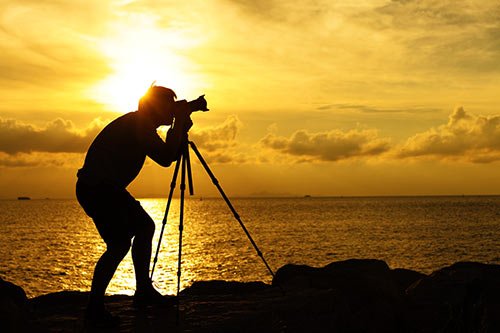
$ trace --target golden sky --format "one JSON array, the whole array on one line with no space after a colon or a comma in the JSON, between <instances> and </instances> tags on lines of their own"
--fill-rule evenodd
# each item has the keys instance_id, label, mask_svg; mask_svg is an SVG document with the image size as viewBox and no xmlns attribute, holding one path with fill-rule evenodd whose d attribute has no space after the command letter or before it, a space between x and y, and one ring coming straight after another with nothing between
<instances>
[{"instance_id":1,"label":"golden sky","mask_svg":"<svg viewBox=\"0 0 500 333\"><path fill-rule=\"evenodd\" d=\"M87 148L100 129L117 116L136 109L137 101L153 81L174 89L181 99L193 99L205 93L211 112L195 114L190 137L195 141L229 196L262 195L370 195L499 194L500 184L500 19L499 1L447 0L272 1L262 0L164 1L42 0L0 1L0 199L26 195L34 197L73 197L76 170L81 166ZM148 161L141 175L129 188L137 196L166 196L172 173ZM217 194L199 165L193 165L197 195Z\"/></svg>"}]
</instances>

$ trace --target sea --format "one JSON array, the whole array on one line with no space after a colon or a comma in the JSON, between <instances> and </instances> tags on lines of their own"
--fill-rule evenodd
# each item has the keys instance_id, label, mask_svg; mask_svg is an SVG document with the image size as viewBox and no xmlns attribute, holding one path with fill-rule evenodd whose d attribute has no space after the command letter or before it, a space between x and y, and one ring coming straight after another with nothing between
<instances>
[{"instance_id":1,"label":"sea","mask_svg":"<svg viewBox=\"0 0 500 333\"><path fill-rule=\"evenodd\" d=\"M500 196L425 196L419 197L318 197L278 198L238 198L230 199L244 226L273 271L289 263L321 267L332 262L354 258L367 258L384 260L391 268L407 268L428 274L458 261L471 261L500 264ZM66 290L89 291L94 265L106 248L92 221L83 211L76 200L0 200L0 277L21 286L30 297ZM203 198L189 197L185 201L181 255L181 289L188 287L195 281L208 280L257 281L271 282L272 276L242 227L222 198ZM153 244L153 259L159 243L160 249L153 279L155 285L162 293L175 294L177 289L179 242L179 199L173 199L166 222L162 224L167 200L147 198L138 200L157 224ZM135 280L130 252L119 267L108 289L109 294L134 294ZM163 225L164 236L158 239Z\"/></svg>"}]
</instances>

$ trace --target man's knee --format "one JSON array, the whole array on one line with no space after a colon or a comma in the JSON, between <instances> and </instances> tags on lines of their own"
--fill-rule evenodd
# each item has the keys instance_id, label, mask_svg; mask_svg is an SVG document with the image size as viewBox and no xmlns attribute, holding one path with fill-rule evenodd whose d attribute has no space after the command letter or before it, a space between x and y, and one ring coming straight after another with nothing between
<instances>
[{"instance_id":1,"label":"man's knee","mask_svg":"<svg viewBox=\"0 0 500 333\"><path fill-rule=\"evenodd\" d=\"M117 240L112 242L108 242L107 245L107 252L116 257L121 257L121 258L125 257L130 249L131 245L131 241L128 239L125 239L121 240Z\"/></svg>"},{"instance_id":2,"label":"man's knee","mask_svg":"<svg viewBox=\"0 0 500 333\"><path fill-rule=\"evenodd\" d=\"M148 218L143 221L137 231L137 235L140 235L141 237L150 238L152 239L154 235L155 229L155 225L152 219Z\"/></svg>"}]
</instances>

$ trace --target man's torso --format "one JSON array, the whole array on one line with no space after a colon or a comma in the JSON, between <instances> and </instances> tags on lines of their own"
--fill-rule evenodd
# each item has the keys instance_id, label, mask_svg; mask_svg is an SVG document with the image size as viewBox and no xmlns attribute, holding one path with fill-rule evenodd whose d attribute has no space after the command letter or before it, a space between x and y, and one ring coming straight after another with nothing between
<instances>
[{"instance_id":1,"label":"man's torso","mask_svg":"<svg viewBox=\"0 0 500 333\"><path fill-rule=\"evenodd\" d=\"M88 150L83 168L78 171L79 179L90 185L96 185L103 183L114 185L125 188L134 180L140 171L144 163L146 156L146 144L148 141L148 136L157 136L156 129L152 126L136 112L131 112L114 120L103 129L95 139Z\"/></svg>"}]
</instances>

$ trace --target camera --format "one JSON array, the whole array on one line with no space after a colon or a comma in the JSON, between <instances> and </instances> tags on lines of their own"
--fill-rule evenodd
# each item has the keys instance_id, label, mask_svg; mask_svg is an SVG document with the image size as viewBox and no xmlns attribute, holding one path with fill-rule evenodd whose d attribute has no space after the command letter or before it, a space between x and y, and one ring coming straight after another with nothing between
<instances>
[{"instance_id":1,"label":"camera","mask_svg":"<svg viewBox=\"0 0 500 333\"><path fill-rule=\"evenodd\" d=\"M200 111L205 112L210 110L207 108L207 102L204 96L206 95L201 95L195 100L194 100L187 102L188 105L191 112L192 112Z\"/></svg>"}]
</instances>

